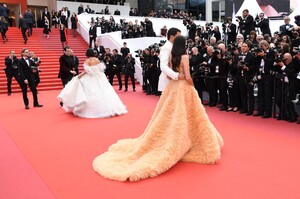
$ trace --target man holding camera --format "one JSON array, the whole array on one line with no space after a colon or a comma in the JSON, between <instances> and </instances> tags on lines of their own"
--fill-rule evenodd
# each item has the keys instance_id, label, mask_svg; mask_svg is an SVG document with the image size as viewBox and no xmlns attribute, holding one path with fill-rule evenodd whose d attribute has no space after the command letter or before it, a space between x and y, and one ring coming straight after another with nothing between
<instances>
[{"instance_id":1,"label":"man holding camera","mask_svg":"<svg viewBox=\"0 0 300 199\"><path fill-rule=\"evenodd\" d=\"M244 9L242 13L242 17L238 17L237 20L237 21L239 24L240 33L245 37L243 38L247 38L247 35L250 35L250 32L253 30L255 30L254 21L254 20L253 16L249 14L249 10L248 9Z\"/></svg>"},{"instance_id":2,"label":"man holding camera","mask_svg":"<svg viewBox=\"0 0 300 199\"><path fill-rule=\"evenodd\" d=\"M186 21L188 22L188 23L186 27L188 30L188 39L190 39L194 41L197 27L193 20L194 19L190 19Z\"/></svg>"},{"instance_id":3,"label":"man holding camera","mask_svg":"<svg viewBox=\"0 0 300 199\"><path fill-rule=\"evenodd\" d=\"M39 72L41 72L41 69L40 71L39 66L41 62L39 57L35 57L35 56L34 52L29 52L29 57L31 61L32 65L31 68L32 66L33 77L35 82L36 88L40 82Z\"/></svg>"},{"instance_id":4,"label":"man holding camera","mask_svg":"<svg viewBox=\"0 0 300 199\"><path fill-rule=\"evenodd\" d=\"M264 17L264 13L260 13L256 18L255 20L256 22L256 27L259 27L262 33L262 35L269 34L267 35L271 36L271 33L269 25L269 19L268 19Z\"/></svg>"},{"instance_id":5,"label":"man holding camera","mask_svg":"<svg viewBox=\"0 0 300 199\"><path fill-rule=\"evenodd\" d=\"M236 28L237 28L235 24L232 23L232 18L230 17L228 17L226 21L222 24L223 33L225 34L225 38L227 35L227 42L225 43L229 44L234 43L236 41L237 31L236 33Z\"/></svg>"},{"instance_id":6,"label":"man holding camera","mask_svg":"<svg viewBox=\"0 0 300 199\"><path fill-rule=\"evenodd\" d=\"M251 82L254 75L255 67L255 62L254 64L255 59L254 55L250 52L249 51L252 45L248 42L244 42L242 45L241 49L241 53L239 56L239 60L237 65L238 71L238 75L237 79L239 84L241 101L242 105L241 107L240 114L246 114L248 116L252 115L254 110L254 86L252 82Z\"/></svg>"},{"instance_id":7,"label":"man holding camera","mask_svg":"<svg viewBox=\"0 0 300 199\"><path fill-rule=\"evenodd\" d=\"M269 118L271 117L272 109L272 100L273 92L274 72L275 52L270 49L270 45L266 40L262 40L259 44L261 50L257 52L257 55L256 62L258 66L257 74L258 92L258 112L253 116L260 116L263 118Z\"/></svg>"},{"instance_id":8,"label":"man holding camera","mask_svg":"<svg viewBox=\"0 0 300 199\"><path fill-rule=\"evenodd\" d=\"M123 60L121 55L117 53L119 52L117 51L119 50L115 49L114 48L113 53L111 57L111 60L113 64L112 72L109 77L109 81L111 85L113 85L113 81L114 75L117 75L118 80L119 84L119 90L122 90L122 79L121 81L122 66Z\"/></svg>"},{"instance_id":9,"label":"man holding camera","mask_svg":"<svg viewBox=\"0 0 300 199\"><path fill-rule=\"evenodd\" d=\"M18 65L18 60L15 54L15 51L12 50L9 56L5 58L5 62L6 68L4 68L7 79L7 82L8 96L10 96L12 92L11 86L12 82L12 80L13 76L18 83L19 81L19 77L17 63Z\"/></svg>"},{"instance_id":10,"label":"man holding camera","mask_svg":"<svg viewBox=\"0 0 300 199\"><path fill-rule=\"evenodd\" d=\"M25 105L25 109L29 109L29 101L27 95L27 86L29 86L33 96L34 104L33 102L34 107L41 107L44 105L39 104L38 100L36 87L32 69L33 64L29 57L29 52L27 48L23 48L21 51L22 58L18 60L18 69L20 76L20 81L19 81L21 89L22 89L23 99Z\"/></svg>"},{"instance_id":11,"label":"man holding camera","mask_svg":"<svg viewBox=\"0 0 300 199\"><path fill-rule=\"evenodd\" d=\"M280 110L277 119L280 120L286 120L290 122L296 122L297 120L298 115L295 110L294 104L292 102L292 88L294 80L295 69L296 69L293 63L292 56L290 53L285 53L283 56L282 60L278 61L275 65L277 73L275 77L276 79L276 94L275 99L276 103Z\"/></svg>"},{"instance_id":12,"label":"man holding camera","mask_svg":"<svg viewBox=\"0 0 300 199\"><path fill-rule=\"evenodd\" d=\"M199 98L202 99L203 99L202 93L204 89L204 81L203 77L200 76L204 75L201 73L200 66L203 61L203 56L198 52L198 48L197 47L193 47L191 56L189 60L190 64L190 70L192 75L195 88L197 90Z\"/></svg>"}]
</instances>

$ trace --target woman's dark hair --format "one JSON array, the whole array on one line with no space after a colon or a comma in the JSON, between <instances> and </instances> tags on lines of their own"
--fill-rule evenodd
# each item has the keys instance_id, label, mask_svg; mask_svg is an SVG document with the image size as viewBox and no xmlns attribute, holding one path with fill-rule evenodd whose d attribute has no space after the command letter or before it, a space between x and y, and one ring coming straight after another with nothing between
<instances>
[{"instance_id":1,"label":"woman's dark hair","mask_svg":"<svg viewBox=\"0 0 300 199\"><path fill-rule=\"evenodd\" d=\"M93 49L92 48L88 48L86 52L86 56L89 57L95 57L95 53Z\"/></svg>"},{"instance_id":2,"label":"woman's dark hair","mask_svg":"<svg viewBox=\"0 0 300 199\"><path fill-rule=\"evenodd\" d=\"M186 54L186 41L185 37L181 36L176 36L178 37L175 37L172 50L171 51L171 59L172 69L177 72L178 72L178 67L180 66L181 60L181 56L185 54Z\"/></svg>"}]
</instances>

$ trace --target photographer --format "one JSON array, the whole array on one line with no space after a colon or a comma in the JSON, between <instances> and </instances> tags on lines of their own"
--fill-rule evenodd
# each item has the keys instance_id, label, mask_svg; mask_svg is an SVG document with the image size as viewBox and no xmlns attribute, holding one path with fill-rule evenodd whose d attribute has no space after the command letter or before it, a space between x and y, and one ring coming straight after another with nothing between
<instances>
[{"instance_id":1,"label":"photographer","mask_svg":"<svg viewBox=\"0 0 300 199\"><path fill-rule=\"evenodd\" d=\"M192 75L195 88L196 89L201 100L203 100L202 91L203 93L204 87L204 83L203 74L200 68L200 66L203 61L204 60L202 55L198 52L198 48L197 47L193 47L191 56L189 60L190 66L190 70Z\"/></svg>"},{"instance_id":2,"label":"photographer","mask_svg":"<svg viewBox=\"0 0 300 199\"><path fill-rule=\"evenodd\" d=\"M279 27L280 34L283 35L287 35L291 36L291 31L293 26L294 25L290 24L290 18L291 17L288 16L284 17L284 24Z\"/></svg>"},{"instance_id":3,"label":"photographer","mask_svg":"<svg viewBox=\"0 0 300 199\"><path fill-rule=\"evenodd\" d=\"M292 87L294 78L293 76L295 73L295 67L292 61L292 57L290 53L285 53L283 56L282 60L277 61L275 65L275 69L277 73L275 77L276 81L275 89L276 93L275 99L276 103L280 110L277 119L280 120L286 120L290 122L296 122L298 116L295 110L294 104L292 102Z\"/></svg>"},{"instance_id":4,"label":"photographer","mask_svg":"<svg viewBox=\"0 0 300 199\"><path fill-rule=\"evenodd\" d=\"M254 110L254 86L252 82L252 77L253 79L255 69L254 56L249 50L250 50L251 44L247 41L242 44L241 50L241 54L239 56L239 60L237 64L238 74L237 78L239 85L241 101L241 108L240 113L242 114L246 114L248 116L252 115Z\"/></svg>"},{"instance_id":5,"label":"photographer","mask_svg":"<svg viewBox=\"0 0 300 199\"><path fill-rule=\"evenodd\" d=\"M13 76L18 83L19 81L19 77L17 64L18 62L18 60L15 54L15 51L11 51L9 56L5 58L5 62L6 68L4 68L7 80L8 97L9 96L10 96L12 92L11 86L12 82L12 80Z\"/></svg>"},{"instance_id":6,"label":"photographer","mask_svg":"<svg viewBox=\"0 0 300 199\"><path fill-rule=\"evenodd\" d=\"M300 99L300 51L298 51L294 56L293 62L295 63L294 66L295 66L295 70L293 79L294 81L293 88L294 96L293 98L295 99L295 103L299 104L300 100L299 97ZM298 119L297 124L300 124L300 117L299 120ZM297 98L299 99L296 99Z\"/></svg>"},{"instance_id":7,"label":"photographer","mask_svg":"<svg viewBox=\"0 0 300 199\"><path fill-rule=\"evenodd\" d=\"M155 37L156 35L153 29L153 25L151 21L147 18L145 18L145 22L146 36L149 37Z\"/></svg>"},{"instance_id":8,"label":"photographer","mask_svg":"<svg viewBox=\"0 0 300 199\"><path fill-rule=\"evenodd\" d=\"M237 28L235 24L232 23L232 19L231 17L227 17L227 20L222 24L222 28L225 39L225 44L227 44L234 43L236 39L237 33L236 28Z\"/></svg>"},{"instance_id":9,"label":"photographer","mask_svg":"<svg viewBox=\"0 0 300 199\"><path fill-rule=\"evenodd\" d=\"M274 79L274 71L275 53L271 48L270 50L270 46L268 42L264 40L262 40L259 44L260 49L263 49L257 51L256 64L258 68L256 71L258 90L258 112L253 116L262 116L262 118L269 118L271 117L272 109L273 85Z\"/></svg>"},{"instance_id":10,"label":"photographer","mask_svg":"<svg viewBox=\"0 0 300 199\"><path fill-rule=\"evenodd\" d=\"M207 40L208 42L212 36L213 23L212 22L210 23L206 23L205 25L205 29L202 34L203 39Z\"/></svg>"},{"instance_id":11,"label":"photographer","mask_svg":"<svg viewBox=\"0 0 300 199\"><path fill-rule=\"evenodd\" d=\"M268 19L264 17L264 13L260 13L260 14L256 16L255 21L256 21L256 25L255 26L260 28L260 29L262 33L262 35L269 34L267 35L271 36L271 33L269 25L269 19Z\"/></svg>"},{"instance_id":12,"label":"photographer","mask_svg":"<svg viewBox=\"0 0 300 199\"><path fill-rule=\"evenodd\" d=\"M149 70L151 66L152 62L151 61L150 49L148 48L147 47L141 55L140 56L139 54L142 65L143 73L143 91L147 93L147 95L150 95L151 93L151 83L150 85L151 79L150 70Z\"/></svg>"},{"instance_id":13,"label":"photographer","mask_svg":"<svg viewBox=\"0 0 300 199\"><path fill-rule=\"evenodd\" d=\"M123 91L127 92L128 90L128 78L130 77L132 83L133 91L133 92L137 91L135 89L135 81L134 77L135 69L135 59L133 58L131 53L129 53L126 57L124 62L124 66L125 82L125 90Z\"/></svg>"},{"instance_id":14,"label":"photographer","mask_svg":"<svg viewBox=\"0 0 300 199\"><path fill-rule=\"evenodd\" d=\"M190 39L194 41L194 40L196 33L196 29L197 29L196 25L193 20L194 19L189 19L187 20L188 24L187 23L186 27L188 31L188 39Z\"/></svg>"},{"instance_id":15,"label":"photographer","mask_svg":"<svg viewBox=\"0 0 300 199\"><path fill-rule=\"evenodd\" d=\"M122 90L122 81L121 77L122 69L122 64L123 62L122 57L119 53L118 55L118 51L119 50L115 49L114 48L113 53L111 57L111 60L113 64L112 73L110 73L109 77L109 81L112 86L113 84L114 75L117 75L119 86L119 90Z\"/></svg>"},{"instance_id":16,"label":"photographer","mask_svg":"<svg viewBox=\"0 0 300 199\"><path fill-rule=\"evenodd\" d=\"M242 17L240 16L237 17L237 21L239 24L239 28L240 32L246 39L248 35L249 35L252 30L256 30L255 29L254 19L253 16L249 14L249 10L248 9L244 9L242 13Z\"/></svg>"}]
</instances>

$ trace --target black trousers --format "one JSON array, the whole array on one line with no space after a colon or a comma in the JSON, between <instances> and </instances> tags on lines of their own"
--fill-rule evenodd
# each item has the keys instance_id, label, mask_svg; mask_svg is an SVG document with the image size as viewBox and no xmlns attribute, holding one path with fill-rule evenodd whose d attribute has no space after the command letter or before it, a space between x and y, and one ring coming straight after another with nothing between
<instances>
[{"instance_id":1,"label":"black trousers","mask_svg":"<svg viewBox=\"0 0 300 199\"><path fill-rule=\"evenodd\" d=\"M194 77L193 80L194 86L197 91L198 95L201 100L203 100L203 93L205 86L204 79L201 77Z\"/></svg>"},{"instance_id":2,"label":"black trousers","mask_svg":"<svg viewBox=\"0 0 300 199\"><path fill-rule=\"evenodd\" d=\"M132 84L133 89L135 90L135 84L134 73L129 73L131 74L125 74L125 88L127 91L128 87L128 81L129 77L130 77Z\"/></svg>"},{"instance_id":3,"label":"black trousers","mask_svg":"<svg viewBox=\"0 0 300 199\"><path fill-rule=\"evenodd\" d=\"M220 90L220 97L221 103L223 107L227 107L228 105L228 101L227 86L227 78L220 77L222 78L218 79L218 87L220 88L219 92Z\"/></svg>"},{"instance_id":4,"label":"black trousers","mask_svg":"<svg viewBox=\"0 0 300 199\"><path fill-rule=\"evenodd\" d=\"M109 81L112 86L113 84L113 80L115 75L117 75L118 80L119 84L119 88L121 91L122 87L121 72L117 70L112 71L109 75Z\"/></svg>"},{"instance_id":5,"label":"black trousers","mask_svg":"<svg viewBox=\"0 0 300 199\"><path fill-rule=\"evenodd\" d=\"M96 37L90 37L89 42L89 47L92 48L92 43L94 42L95 45Z\"/></svg>"},{"instance_id":6,"label":"black trousers","mask_svg":"<svg viewBox=\"0 0 300 199\"><path fill-rule=\"evenodd\" d=\"M23 99L25 107L29 105L29 101L27 95L27 91L28 85L32 93L33 97L33 101L34 101L33 105L37 105L39 104L38 102L36 86L34 80L32 76L31 78L27 78L28 82L28 84L25 84L24 81L20 81L20 86L22 90Z\"/></svg>"},{"instance_id":7,"label":"black trousers","mask_svg":"<svg viewBox=\"0 0 300 199\"><path fill-rule=\"evenodd\" d=\"M272 101L274 86L273 88L274 82L274 78L271 76L264 76L263 75L262 80L258 81L258 103L258 112L261 114L271 115L272 111Z\"/></svg>"},{"instance_id":8,"label":"black trousers","mask_svg":"<svg viewBox=\"0 0 300 199\"><path fill-rule=\"evenodd\" d=\"M18 83L19 83L19 77L17 71L13 72L12 73L8 72L5 71L6 76L7 80L7 85L8 93L11 93L12 92L11 88L12 80L13 76Z\"/></svg>"},{"instance_id":9,"label":"black trousers","mask_svg":"<svg viewBox=\"0 0 300 199\"><path fill-rule=\"evenodd\" d=\"M207 85L206 83L209 95L209 104L212 105L216 105L218 102L218 92L217 94L218 86L218 80L217 78L213 78L209 77L206 79Z\"/></svg>"},{"instance_id":10,"label":"black trousers","mask_svg":"<svg viewBox=\"0 0 300 199\"><path fill-rule=\"evenodd\" d=\"M24 41L27 41L27 38L26 33L27 29L21 29L22 34Z\"/></svg>"},{"instance_id":11,"label":"black trousers","mask_svg":"<svg viewBox=\"0 0 300 199\"><path fill-rule=\"evenodd\" d=\"M71 81L72 77L69 77L65 78L61 78L61 79L63 86L64 88L66 84L70 81Z\"/></svg>"},{"instance_id":12,"label":"black trousers","mask_svg":"<svg viewBox=\"0 0 300 199\"><path fill-rule=\"evenodd\" d=\"M254 111L254 86L249 83L244 77L238 77L239 86L240 90L241 104L241 111L245 111L252 112Z\"/></svg>"}]
</instances>

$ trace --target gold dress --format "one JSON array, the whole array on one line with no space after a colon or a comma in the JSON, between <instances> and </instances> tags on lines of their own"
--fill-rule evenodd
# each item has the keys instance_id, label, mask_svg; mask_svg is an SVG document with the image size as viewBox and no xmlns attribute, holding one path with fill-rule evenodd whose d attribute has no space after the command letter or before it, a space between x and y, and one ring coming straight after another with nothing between
<instances>
[{"instance_id":1,"label":"gold dress","mask_svg":"<svg viewBox=\"0 0 300 199\"><path fill-rule=\"evenodd\" d=\"M133 139L123 139L114 144L109 147L108 151L95 158L92 165L95 171L105 178L120 181L136 181L150 177L154 177L168 170L179 161L190 162L194 162L204 164L214 164L220 159L221 151L221 146L223 146L223 139L209 119L193 85L188 84L186 80L171 80L161 96L151 119L147 127L142 135Z\"/></svg>"}]
</instances>

